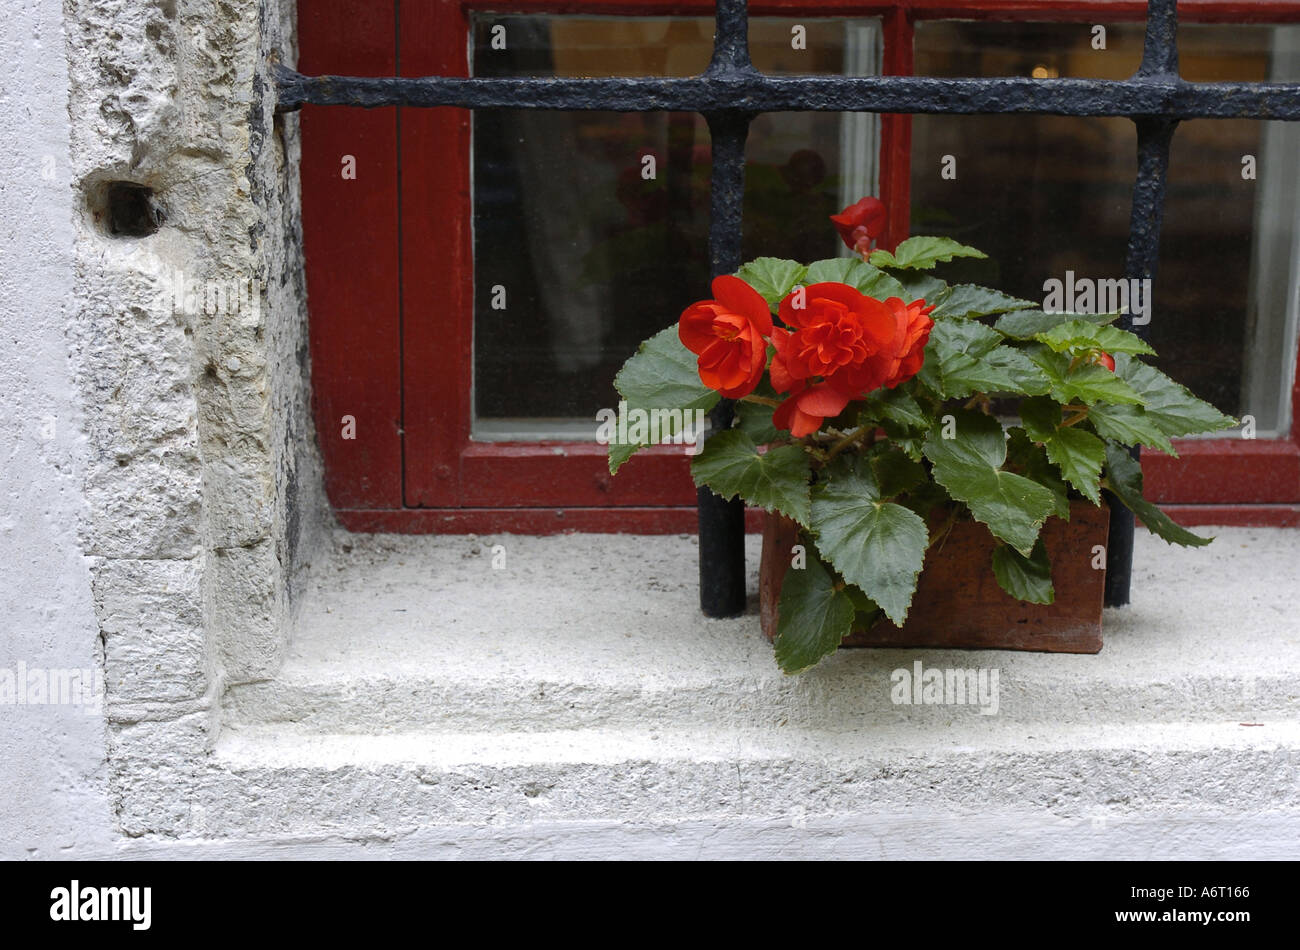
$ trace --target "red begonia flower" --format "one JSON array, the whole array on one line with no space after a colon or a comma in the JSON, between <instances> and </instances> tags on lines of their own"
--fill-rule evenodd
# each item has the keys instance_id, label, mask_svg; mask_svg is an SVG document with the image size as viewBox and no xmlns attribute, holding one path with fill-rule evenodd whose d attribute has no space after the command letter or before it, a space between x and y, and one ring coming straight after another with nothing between
<instances>
[{"instance_id":1,"label":"red begonia flower","mask_svg":"<svg viewBox=\"0 0 1300 950\"><path fill-rule=\"evenodd\" d=\"M826 282L793 291L780 304L780 317L789 329L775 328L771 337L776 350L769 375L776 391L790 394L774 413L773 424L799 437L818 431L825 420L842 412L849 402L882 387L892 387L914 376L922 364L924 347L933 324L923 300L909 305L895 297L883 302L866 296L847 284Z\"/></svg>"},{"instance_id":2,"label":"red begonia flower","mask_svg":"<svg viewBox=\"0 0 1300 950\"><path fill-rule=\"evenodd\" d=\"M698 357L698 372L703 383L728 398L739 398L752 392L763 374L767 356L766 338L771 335L773 328L770 310L765 299L747 283L735 276L723 275L712 280L711 288L715 298L691 304L682 314L678 329L680 341Z\"/></svg>"}]
</instances>

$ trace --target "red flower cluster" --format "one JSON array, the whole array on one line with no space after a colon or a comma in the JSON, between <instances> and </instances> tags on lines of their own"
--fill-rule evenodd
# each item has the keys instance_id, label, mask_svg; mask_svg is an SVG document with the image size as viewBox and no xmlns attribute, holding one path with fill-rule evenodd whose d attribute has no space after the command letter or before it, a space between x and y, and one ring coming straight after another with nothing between
<instances>
[{"instance_id":1,"label":"red flower cluster","mask_svg":"<svg viewBox=\"0 0 1300 950\"><path fill-rule=\"evenodd\" d=\"M883 233L886 223L886 207L879 199L872 197L864 197L838 214L829 216L836 230L846 246L858 253L865 259L871 251L872 245Z\"/></svg>"},{"instance_id":2,"label":"red flower cluster","mask_svg":"<svg viewBox=\"0 0 1300 950\"><path fill-rule=\"evenodd\" d=\"M780 303L780 318L790 329L775 328L771 334L776 350L771 366L771 380L776 391L791 394L774 413L773 424L799 437L818 431L825 419L840 414L848 403L882 387L891 388L913 377L921 366L933 321L928 315L933 308L922 300L907 304L895 297L880 302L843 283L819 283L791 293Z\"/></svg>"},{"instance_id":3,"label":"red flower cluster","mask_svg":"<svg viewBox=\"0 0 1300 950\"><path fill-rule=\"evenodd\" d=\"M799 437L818 431L825 419L840 414L849 402L883 387L891 388L913 377L920 368L933 322L924 300L907 304L895 297L880 302L843 283L825 282L794 290L780 304L780 316L786 327L774 327L766 302L753 288L735 276L720 276L711 283L715 299L697 302L684 311L677 330L682 343L698 357L698 371L704 384L729 398L740 398L754 391L766 367L768 338L776 349L769 376L776 391L790 394L774 413L773 424Z\"/></svg>"},{"instance_id":4,"label":"red flower cluster","mask_svg":"<svg viewBox=\"0 0 1300 950\"><path fill-rule=\"evenodd\" d=\"M703 384L729 398L741 398L753 392L766 369L769 340L775 350L770 369L770 381L777 392L790 394L775 411L772 423L799 438L817 431L826 419L840 414L850 402L881 388L891 388L913 377L921 368L933 321L924 300L906 304L896 296L883 301L868 297L846 283L826 282L796 288L780 302L779 313L785 327L774 327L767 301L747 283L735 276L719 276L711 283L714 299L694 303L683 312L678 327L679 340L698 357L698 371ZM866 256L885 225L885 207L878 199L866 197L830 218L847 246Z\"/></svg>"}]
</instances>

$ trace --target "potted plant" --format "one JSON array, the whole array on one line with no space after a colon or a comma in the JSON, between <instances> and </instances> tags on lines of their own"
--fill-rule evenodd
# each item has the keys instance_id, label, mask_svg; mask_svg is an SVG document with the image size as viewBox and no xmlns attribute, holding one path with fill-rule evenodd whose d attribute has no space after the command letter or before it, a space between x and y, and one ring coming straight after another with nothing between
<instances>
[{"instance_id":1,"label":"potted plant","mask_svg":"<svg viewBox=\"0 0 1300 950\"><path fill-rule=\"evenodd\" d=\"M966 646L1092 652L1099 650L1107 520L1103 488L1167 542L1195 546L1210 542L1179 526L1142 496L1142 471L1129 449L1137 444L1174 454L1170 439L1236 424L1140 358L1155 355L1143 339L1112 324L1118 316L1044 311L1029 301L974 284L949 284L931 273L941 261L986 255L946 237L911 237L891 252L872 248L885 218L881 202L867 197L831 219L854 256L810 263L762 257L712 281L712 298L690 305L676 324L645 341L616 377L620 420L633 417L643 424L608 427L610 472L647 444L699 436L687 430L722 398L736 400L735 425L709 436L690 463L694 482L767 512L761 573L762 620L780 666L789 673L808 668L843 644Z\"/></svg>"}]
</instances>

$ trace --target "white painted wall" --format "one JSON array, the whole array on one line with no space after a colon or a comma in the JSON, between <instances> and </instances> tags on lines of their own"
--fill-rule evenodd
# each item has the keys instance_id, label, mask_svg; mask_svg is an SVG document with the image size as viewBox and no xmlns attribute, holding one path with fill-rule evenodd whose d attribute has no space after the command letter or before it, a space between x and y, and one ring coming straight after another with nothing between
<instances>
[{"instance_id":1,"label":"white painted wall","mask_svg":"<svg viewBox=\"0 0 1300 950\"><path fill-rule=\"evenodd\" d=\"M65 332L72 304L73 213L68 141L67 74L60 0L8 4L0 21L1 142L0 213L4 234L0 273L0 404L3 420L3 475L0 484L0 669L15 670L20 661L31 667L98 668L101 664L98 628L92 606L90 573L77 536L86 508L81 488L86 450ZM0 706L0 857L58 857L103 847L112 835L106 789L104 718L72 706ZM55 437L46 440L51 417Z\"/></svg>"}]
</instances>

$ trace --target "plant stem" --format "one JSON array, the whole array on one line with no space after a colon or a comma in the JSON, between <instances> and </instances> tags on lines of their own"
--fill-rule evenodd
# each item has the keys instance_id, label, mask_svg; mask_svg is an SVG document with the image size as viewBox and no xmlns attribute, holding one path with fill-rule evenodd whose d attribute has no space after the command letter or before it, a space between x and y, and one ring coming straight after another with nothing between
<instances>
[{"instance_id":1,"label":"plant stem","mask_svg":"<svg viewBox=\"0 0 1300 950\"><path fill-rule=\"evenodd\" d=\"M1088 416L1089 406L1083 406L1077 408L1073 415L1063 421L1060 425L1061 428L1072 426L1084 420Z\"/></svg>"},{"instance_id":2,"label":"plant stem","mask_svg":"<svg viewBox=\"0 0 1300 950\"><path fill-rule=\"evenodd\" d=\"M779 407L781 403L780 400L754 395L752 393L741 398L739 401L756 403L773 407Z\"/></svg>"},{"instance_id":3,"label":"plant stem","mask_svg":"<svg viewBox=\"0 0 1300 950\"><path fill-rule=\"evenodd\" d=\"M830 461L843 451L858 441L869 432L874 434L874 428L867 426L862 426L857 429L844 436L833 445L827 454L826 461Z\"/></svg>"}]
</instances>

